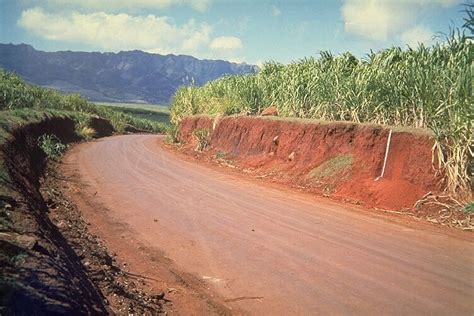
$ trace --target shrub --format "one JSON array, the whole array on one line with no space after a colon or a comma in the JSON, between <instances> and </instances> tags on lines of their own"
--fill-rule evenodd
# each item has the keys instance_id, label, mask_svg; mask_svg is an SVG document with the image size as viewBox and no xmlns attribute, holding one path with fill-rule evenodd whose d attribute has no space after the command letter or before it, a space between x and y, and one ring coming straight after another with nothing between
<instances>
[{"instance_id":1,"label":"shrub","mask_svg":"<svg viewBox=\"0 0 474 316\"><path fill-rule=\"evenodd\" d=\"M176 125L172 124L166 128L166 135L167 133L166 140L167 142L173 144L179 143L178 134L178 129Z\"/></svg>"},{"instance_id":2,"label":"shrub","mask_svg":"<svg viewBox=\"0 0 474 316\"><path fill-rule=\"evenodd\" d=\"M44 134L38 138L38 145L44 152L48 158L55 160L59 158L65 150L66 149L66 145L62 144L60 140L53 134Z\"/></svg>"},{"instance_id":3,"label":"shrub","mask_svg":"<svg viewBox=\"0 0 474 316\"><path fill-rule=\"evenodd\" d=\"M90 115L79 114L74 116L75 124L75 128L76 134L80 137L85 140L90 140L96 136L96 131L92 128L90 126Z\"/></svg>"},{"instance_id":4,"label":"shrub","mask_svg":"<svg viewBox=\"0 0 474 316\"><path fill-rule=\"evenodd\" d=\"M199 129L195 129L193 133L195 137L197 142L197 146L196 150L198 151L202 151L207 147L209 143L209 139L210 133L208 129L202 128L197 128Z\"/></svg>"}]
</instances>

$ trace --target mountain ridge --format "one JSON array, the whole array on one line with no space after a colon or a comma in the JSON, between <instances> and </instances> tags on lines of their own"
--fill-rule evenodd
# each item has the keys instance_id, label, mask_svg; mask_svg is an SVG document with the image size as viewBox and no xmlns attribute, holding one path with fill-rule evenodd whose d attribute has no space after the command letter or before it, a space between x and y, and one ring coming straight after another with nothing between
<instances>
[{"instance_id":1,"label":"mountain ridge","mask_svg":"<svg viewBox=\"0 0 474 316\"><path fill-rule=\"evenodd\" d=\"M77 92L93 101L124 102L169 103L173 94L179 86L195 84L199 86L225 75L230 75L250 73L256 71L259 67L243 63L239 64L223 60L199 59L193 56L172 54L164 55L147 53L140 50L122 51L117 53L107 52L62 51L48 52L37 50L32 46L27 44L8 44L0 43L0 67L18 74L30 83L58 90L65 93Z\"/></svg>"}]
</instances>

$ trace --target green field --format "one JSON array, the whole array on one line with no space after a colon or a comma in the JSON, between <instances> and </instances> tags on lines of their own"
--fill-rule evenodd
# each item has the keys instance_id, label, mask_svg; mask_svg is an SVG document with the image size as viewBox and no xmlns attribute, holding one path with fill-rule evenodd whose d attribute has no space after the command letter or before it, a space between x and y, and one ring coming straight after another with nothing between
<instances>
[{"instance_id":1,"label":"green field","mask_svg":"<svg viewBox=\"0 0 474 316\"><path fill-rule=\"evenodd\" d=\"M130 105L126 105L122 104L123 109L117 107L95 104L76 94L68 95L63 95L56 91L28 84L18 76L0 69L0 90L2 93L0 96L0 111L5 111L4 116L8 112L13 114L21 110L23 114L26 111L41 111L52 110L66 112L70 116L74 117L77 123L78 132L86 131L88 127L89 121L92 116L98 116L109 120L112 124L117 132L124 132L128 126L152 132L163 132L169 127L168 120L168 115L164 107L159 107L160 110L153 111L149 109L139 109Z\"/></svg>"},{"instance_id":2,"label":"green field","mask_svg":"<svg viewBox=\"0 0 474 316\"><path fill-rule=\"evenodd\" d=\"M157 122L159 123L168 124L170 120L170 110L168 106L166 106L155 104L129 103L113 103L99 102L95 102L96 104L109 107L113 109L130 115L140 119L145 119Z\"/></svg>"}]
</instances>

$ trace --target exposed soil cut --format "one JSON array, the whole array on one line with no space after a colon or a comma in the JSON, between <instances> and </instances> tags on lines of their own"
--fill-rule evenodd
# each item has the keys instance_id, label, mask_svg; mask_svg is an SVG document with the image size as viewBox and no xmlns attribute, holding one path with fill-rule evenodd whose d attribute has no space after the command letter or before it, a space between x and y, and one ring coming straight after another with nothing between
<instances>
[{"instance_id":1,"label":"exposed soil cut","mask_svg":"<svg viewBox=\"0 0 474 316\"><path fill-rule=\"evenodd\" d=\"M48 207L39 190L39 180L45 165L45 153L37 146L37 138L44 133L56 134L64 144L78 139L74 131L74 123L71 119L55 118L20 128L13 132L11 139L2 147L2 155L12 182L2 183L11 190L12 194L7 202L2 198L2 215L4 222L2 229L2 305L6 314L36 314L59 313L66 314L79 313L90 314L107 312L103 302L101 294L88 277L78 257L57 228L47 217Z\"/></svg>"},{"instance_id":2,"label":"exposed soil cut","mask_svg":"<svg viewBox=\"0 0 474 316\"><path fill-rule=\"evenodd\" d=\"M206 129L211 131L206 155L215 156L230 161L234 164L265 176L273 177L286 184L305 187L307 190L365 206L394 210L413 207L414 203L429 192L439 192L441 179L432 166L432 154L433 138L427 134L417 134L393 130L384 176L375 182L375 179L380 176L383 166L389 131L389 127L375 126L339 122L331 123L321 123L303 120L290 120L259 118L242 116L227 117L217 120L203 116L185 118L180 125L178 138L192 148L196 147L195 129Z\"/></svg>"},{"instance_id":3,"label":"exposed soil cut","mask_svg":"<svg viewBox=\"0 0 474 316\"><path fill-rule=\"evenodd\" d=\"M97 136L100 137L111 136L115 131L115 130L112 124L107 120L103 118L97 117L93 117L90 119L89 126L95 131Z\"/></svg>"}]
</instances>

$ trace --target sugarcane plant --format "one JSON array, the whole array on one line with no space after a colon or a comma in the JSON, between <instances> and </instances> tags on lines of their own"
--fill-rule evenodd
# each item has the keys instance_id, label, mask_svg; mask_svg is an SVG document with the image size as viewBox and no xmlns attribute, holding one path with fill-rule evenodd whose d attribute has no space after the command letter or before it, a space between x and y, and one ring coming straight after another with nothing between
<instances>
[{"instance_id":1,"label":"sugarcane plant","mask_svg":"<svg viewBox=\"0 0 474 316\"><path fill-rule=\"evenodd\" d=\"M473 100L474 45L472 40L473 24L473 5L466 5L466 19L462 29L453 30L430 47L421 44L416 47L394 47L371 53L360 59L349 53L335 56L329 52L321 52L320 56L301 59L286 65L274 62L266 62L258 73L225 77L208 83L201 87L191 86L181 87L174 96L171 109L171 119L176 124L184 117L196 114L213 114L260 113L266 106L276 106L280 116L318 119L330 121L348 121L430 129L434 134L433 163L443 176L446 191L463 199L469 199L471 195L469 166L472 162Z\"/></svg>"}]
</instances>

